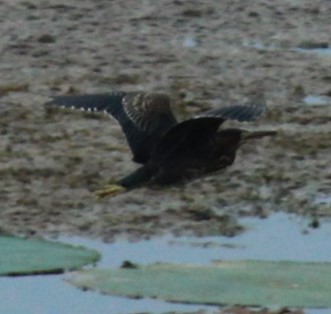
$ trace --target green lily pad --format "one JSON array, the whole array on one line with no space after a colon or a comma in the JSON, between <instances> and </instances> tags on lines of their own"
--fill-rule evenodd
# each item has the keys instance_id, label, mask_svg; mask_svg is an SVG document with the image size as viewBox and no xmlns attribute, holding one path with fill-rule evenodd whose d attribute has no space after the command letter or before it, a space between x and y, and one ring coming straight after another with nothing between
<instances>
[{"instance_id":1,"label":"green lily pad","mask_svg":"<svg viewBox=\"0 0 331 314\"><path fill-rule=\"evenodd\" d=\"M113 270L102 270L98 269L77 271L68 281L81 288L97 290L103 293L131 297L145 297L162 299L169 301L201 304L266 306L321 307L331 307L330 293L331 289L331 263L315 263L256 261L226 261L213 266L176 265L168 264L156 264L134 268L124 268Z\"/></svg>"},{"instance_id":2,"label":"green lily pad","mask_svg":"<svg viewBox=\"0 0 331 314\"><path fill-rule=\"evenodd\" d=\"M16 237L2 236L0 239L0 276L9 275L23 275L38 274L61 273L67 270L77 269L89 263L94 263L99 260L100 256L96 251L84 248L56 242L34 239L25 239Z\"/></svg>"}]
</instances>

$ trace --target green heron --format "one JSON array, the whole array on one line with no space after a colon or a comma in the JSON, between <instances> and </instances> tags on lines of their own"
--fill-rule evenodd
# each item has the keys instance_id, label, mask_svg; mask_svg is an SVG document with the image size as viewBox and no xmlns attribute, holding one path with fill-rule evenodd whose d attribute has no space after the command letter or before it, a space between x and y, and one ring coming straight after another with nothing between
<instances>
[{"instance_id":1,"label":"green heron","mask_svg":"<svg viewBox=\"0 0 331 314\"><path fill-rule=\"evenodd\" d=\"M241 144L249 140L275 135L276 131L250 131L234 128L218 129L225 120L252 121L261 116L265 109L265 104L241 105L235 105L207 111L182 122L177 121L170 107L170 99L166 94L156 93L120 93L114 93L94 95L60 96L54 97L50 103L62 107L78 109L95 112L104 112L115 118L122 128L133 155L133 160L141 165L138 169L116 182L96 192L97 197L111 196L149 183L167 185L184 182L225 168L233 164L237 150Z\"/></svg>"}]
</instances>

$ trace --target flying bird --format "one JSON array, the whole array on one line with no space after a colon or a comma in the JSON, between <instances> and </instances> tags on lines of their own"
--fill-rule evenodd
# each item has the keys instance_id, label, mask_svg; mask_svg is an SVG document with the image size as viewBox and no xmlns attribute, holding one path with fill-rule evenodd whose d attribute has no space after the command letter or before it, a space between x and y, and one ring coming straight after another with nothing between
<instances>
[{"instance_id":1,"label":"flying bird","mask_svg":"<svg viewBox=\"0 0 331 314\"><path fill-rule=\"evenodd\" d=\"M169 185L183 182L207 175L225 168L233 164L237 150L244 142L254 139L275 135L276 131L271 130L261 131L251 131L234 128L219 128L225 120L253 121L262 115L266 108L264 103L258 104L235 105L207 111L179 123L171 110L171 102L169 96L161 93L119 92L105 94L68 96L57 96L52 98L51 104L63 107L95 112L103 112L110 115L118 121L125 135L133 156L133 161L142 165L132 173L96 192L97 196L101 198L109 196L114 196L127 190L133 189L145 184Z\"/></svg>"}]
</instances>

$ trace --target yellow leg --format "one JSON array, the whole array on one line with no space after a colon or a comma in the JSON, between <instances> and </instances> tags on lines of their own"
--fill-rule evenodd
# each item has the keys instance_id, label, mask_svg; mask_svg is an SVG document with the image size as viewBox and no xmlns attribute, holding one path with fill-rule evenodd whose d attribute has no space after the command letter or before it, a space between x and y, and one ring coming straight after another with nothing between
<instances>
[{"instance_id":1,"label":"yellow leg","mask_svg":"<svg viewBox=\"0 0 331 314\"><path fill-rule=\"evenodd\" d=\"M108 197L113 197L126 191L126 190L127 189L122 186L115 184L109 184L111 185L107 185L101 189L95 191L95 196L99 199L105 198Z\"/></svg>"}]
</instances>

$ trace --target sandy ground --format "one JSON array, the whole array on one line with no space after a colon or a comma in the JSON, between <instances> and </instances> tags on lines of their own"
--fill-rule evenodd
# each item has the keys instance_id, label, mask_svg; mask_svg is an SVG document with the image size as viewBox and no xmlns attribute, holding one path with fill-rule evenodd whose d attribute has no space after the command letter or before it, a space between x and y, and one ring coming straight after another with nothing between
<instances>
[{"instance_id":1,"label":"sandy ground","mask_svg":"<svg viewBox=\"0 0 331 314\"><path fill-rule=\"evenodd\" d=\"M216 235L223 234L232 236L244 230L237 218L244 215L266 216L275 211L287 211L318 218L331 215L330 202L325 201L331 195L331 105L309 106L302 101L306 95L331 95L331 54L319 54L312 51L300 51L293 48L318 48L330 43L331 2L326 0L313 1L299 0L276 1L258 0L249 5L240 0L184 1L175 0L57 1L24 1L2 0L0 15L0 213L0 229L17 235L74 234L111 240L118 235L128 235L133 238L168 232L179 234ZM106 116L48 108L45 104L51 95L122 91L162 91L172 94L174 109L181 118L202 110L247 101L256 91L257 82L262 83L269 111L259 122L242 126L249 129L279 129L277 138L249 144L241 149L234 165L220 174L182 186L160 189L141 188L111 199L97 201L92 192L112 179L124 176L135 168L120 128Z\"/></svg>"}]
</instances>

